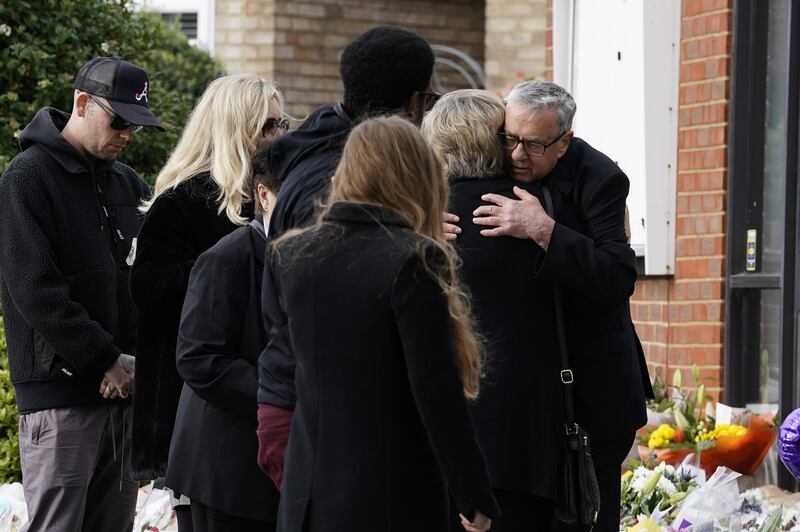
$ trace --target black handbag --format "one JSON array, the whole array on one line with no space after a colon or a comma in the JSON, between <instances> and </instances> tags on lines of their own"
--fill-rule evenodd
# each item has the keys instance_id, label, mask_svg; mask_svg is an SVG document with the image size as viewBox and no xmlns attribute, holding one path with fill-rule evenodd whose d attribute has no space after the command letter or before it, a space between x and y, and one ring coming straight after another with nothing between
<instances>
[{"instance_id":1,"label":"black handbag","mask_svg":"<svg viewBox=\"0 0 800 532\"><path fill-rule=\"evenodd\" d=\"M561 288L554 284L554 302L560 361L560 378L563 387L565 420L558 483L558 500L550 520L550 531L591 531L596 524L600 506L600 495L595 471L590 451L590 436L575 420L572 386L574 382L574 375L570 368L565 328ZM551 194L547 187L542 187L546 212L555 220L555 214Z\"/></svg>"}]
</instances>

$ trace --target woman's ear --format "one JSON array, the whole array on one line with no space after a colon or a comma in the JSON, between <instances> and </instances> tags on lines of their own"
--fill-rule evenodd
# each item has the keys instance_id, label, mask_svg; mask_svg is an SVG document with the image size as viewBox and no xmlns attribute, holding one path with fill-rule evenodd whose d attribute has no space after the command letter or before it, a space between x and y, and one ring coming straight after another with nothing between
<instances>
[{"instance_id":1,"label":"woman's ear","mask_svg":"<svg viewBox=\"0 0 800 532\"><path fill-rule=\"evenodd\" d=\"M266 212L269 207L269 191L267 187L262 183L258 183L256 186L257 200L262 212Z\"/></svg>"}]
</instances>

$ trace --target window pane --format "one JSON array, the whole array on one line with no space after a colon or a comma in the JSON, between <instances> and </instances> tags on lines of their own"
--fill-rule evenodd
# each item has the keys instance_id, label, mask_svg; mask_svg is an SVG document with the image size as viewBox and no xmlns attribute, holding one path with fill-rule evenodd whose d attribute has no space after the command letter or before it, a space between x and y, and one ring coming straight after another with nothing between
<instances>
[{"instance_id":1,"label":"window pane","mask_svg":"<svg viewBox=\"0 0 800 532\"><path fill-rule=\"evenodd\" d=\"M761 311L760 316L760 336L759 395L758 402L765 403L778 404L780 396L780 343L781 321L781 290L762 290L760 300Z\"/></svg>"},{"instance_id":2,"label":"window pane","mask_svg":"<svg viewBox=\"0 0 800 532\"><path fill-rule=\"evenodd\" d=\"M765 273L780 273L782 269L782 252L784 244L787 133L789 52L789 23L791 19L790 3L783 0L769 0L769 18L766 89L765 156L763 207L762 261L761 271Z\"/></svg>"}]
</instances>

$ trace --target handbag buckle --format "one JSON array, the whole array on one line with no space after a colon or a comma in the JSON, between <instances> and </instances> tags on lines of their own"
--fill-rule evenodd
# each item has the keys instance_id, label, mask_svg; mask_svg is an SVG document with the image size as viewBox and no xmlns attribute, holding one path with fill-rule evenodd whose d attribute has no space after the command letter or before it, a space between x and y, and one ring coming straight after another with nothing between
<instances>
[{"instance_id":1,"label":"handbag buckle","mask_svg":"<svg viewBox=\"0 0 800 532\"><path fill-rule=\"evenodd\" d=\"M570 424L565 424L565 428L567 436L572 435L577 435L579 432L579 425L576 423L572 423Z\"/></svg>"},{"instance_id":2,"label":"handbag buckle","mask_svg":"<svg viewBox=\"0 0 800 532\"><path fill-rule=\"evenodd\" d=\"M564 384L570 384L574 382L574 377L573 372L569 369L565 369L560 371L561 382Z\"/></svg>"}]
</instances>

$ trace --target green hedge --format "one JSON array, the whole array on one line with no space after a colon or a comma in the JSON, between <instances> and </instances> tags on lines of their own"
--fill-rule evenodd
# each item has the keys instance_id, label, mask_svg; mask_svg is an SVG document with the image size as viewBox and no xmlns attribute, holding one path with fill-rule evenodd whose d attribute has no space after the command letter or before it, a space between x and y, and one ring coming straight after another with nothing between
<instances>
[{"instance_id":1,"label":"green hedge","mask_svg":"<svg viewBox=\"0 0 800 532\"><path fill-rule=\"evenodd\" d=\"M120 154L120 160L130 165L151 182L175 144L194 104L210 81L224 73L222 67L204 51L191 46L177 28L164 23L157 13L132 11L124 1L96 0L13 0L0 3L0 172L4 171L9 162L18 152L18 134L42 106L51 106L67 111L71 110L74 76L86 61L95 56L121 56L147 70L151 79L150 104L164 124L166 133L148 129L136 135L135 140Z\"/></svg>"},{"instance_id":2,"label":"green hedge","mask_svg":"<svg viewBox=\"0 0 800 532\"><path fill-rule=\"evenodd\" d=\"M7 346L5 335L3 318L0 313L0 483L21 482L21 478L18 436L18 416L15 399L15 393L10 379L8 367Z\"/></svg>"},{"instance_id":3,"label":"green hedge","mask_svg":"<svg viewBox=\"0 0 800 532\"><path fill-rule=\"evenodd\" d=\"M0 174L18 152L18 135L40 107L49 106L71 111L74 76L85 62L95 56L120 56L146 69L151 79L150 104L164 124L166 131L144 130L122 153L119 159L130 165L151 182L173 148L196 101L210 81L224 73L222 67L205 52L189 45L185 37L174 27L163 22L157 13L131 11L124 1L96 0L0 0ZM0 313L0 483L21 480L17 431L18 423L14 389L10 382L3 322Z\"/></svg>"}]
</instances>

